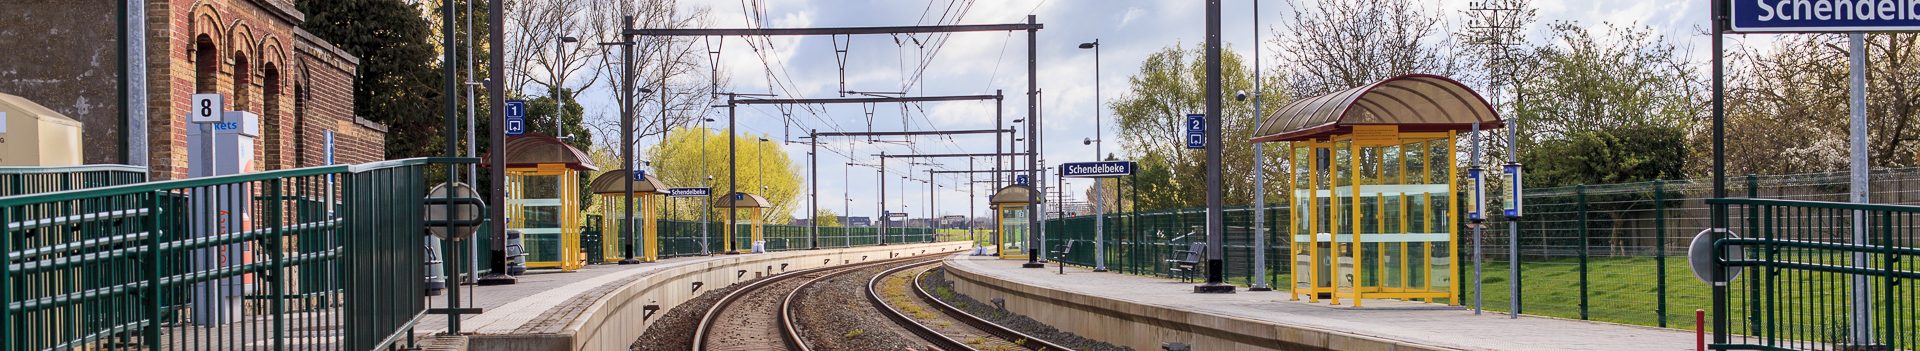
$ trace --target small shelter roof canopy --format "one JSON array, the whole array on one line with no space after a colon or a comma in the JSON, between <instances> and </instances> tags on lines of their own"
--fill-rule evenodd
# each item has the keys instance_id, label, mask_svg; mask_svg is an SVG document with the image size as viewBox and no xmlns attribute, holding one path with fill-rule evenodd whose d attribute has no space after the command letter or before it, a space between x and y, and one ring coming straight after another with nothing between
<instances>
[{"instance_id":1,"label":"small shelter roof canopy","mask_svg":"<svg viewBox=\"0 0 1920 351\"><path fill-rule=\"evenodd\" d=\"M1334 135L1351 133L1353 125L1394 125L1404 132L1423 132L1467 130L1477 123L1484 129L1500 128L1503 122L1483 97L1463 84L1447 77L1425 74L1408 74L1366 85L1306 99L1297 100L1271 113L1255 131L1253 142L1293 141L1321 139Z\"/></svg>"},{"instance_id":2,"label":"small shelter roof canopy","mask_svg":"<svg viewBox=\"0 0 1920 351\"><path fill-rule=\"evenodd\" d=\"M1030 201L1030 197L1031 188L1025 185L1020 185L1016 184L1006 186L996 191L989 199L991 204L1026 204Z\"/></svg>"},{"instance_id":3,"label":"small shelter roof canopy","mask_svg":"<svg viewBox=\"0 0 1920 351\"><path fill-rule=\"evenodd\" d=\"M741 192L737 192L732 196L724 196L717 200L713 206L715 208L772 208L770 201L763 197L755 194ZM739 195L742 199L736 203L735 199Z\"/></svg>"},{"instance_id":4,"label":"small shelter roof canopy","mask_svg":"<svg viewBox=\"0 0 1920 351\"><path fill-rule=\"evenodd\" d=\"M589 189L592 193L600 195L625 195L625 189L623 182L631 179L631 171L624 169L603 172L589 183ZM633 190L636 194L649 193L666 193L668 186L650 173L644 176L644 180L636 181L631 181Z\"/></svg>"},{"instance_id":5,"label":"small shelter roof canopy","mask_svg":"<svg viewBox=\"0 0 1920 351\"><path fill-rule=\"evenodd\" d=\"M543 164L561 164L573 170L598 170L589 157L582 151L569 145L558 139L547 135L536 133L528 133L521 136L507 138L504 149L507 168L531 168ZM482 167L491 167L491 157L482 157Z\"/></svg>"}]
</instances>

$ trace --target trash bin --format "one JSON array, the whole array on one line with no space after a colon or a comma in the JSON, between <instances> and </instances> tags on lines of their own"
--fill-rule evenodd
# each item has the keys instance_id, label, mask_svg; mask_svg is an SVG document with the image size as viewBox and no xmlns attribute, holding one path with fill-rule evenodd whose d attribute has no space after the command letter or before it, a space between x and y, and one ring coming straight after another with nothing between
<instances>
[{"instance_id":1,"label":"trash bin","mask_svg":"<svg viewBox=\"0 0 1920 351\"><path fill-rule=\"evenodd\" d=\"M424 248L425 252L423 268L425 272L424 296L440 296L446 288L446 279L443 260L441 254L442 240L432 235L425 235L425 241Z\"/></svg>"},{"instance_id":2,"label":"trash bin","mask_svg":"<svg viewBox=\"0 0 1920 351\"><path fill-rule=\"evenodd\" d=\"M523 249L524 239L519 230L506 230L506 241L503 246L503 252L507 261L507 274L516 276L524 274L526 270L525 259L525 255Z\"/></svg>"}]
</instances>

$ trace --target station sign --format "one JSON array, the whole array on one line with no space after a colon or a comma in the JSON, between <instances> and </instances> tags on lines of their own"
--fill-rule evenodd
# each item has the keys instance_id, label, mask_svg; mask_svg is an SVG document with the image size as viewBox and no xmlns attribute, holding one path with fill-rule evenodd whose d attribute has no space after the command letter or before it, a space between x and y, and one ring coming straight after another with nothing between
<instances>
[{"instance_id":1,"label":"station sign","mask_svg":"<svg viewBox=\"0 0 1920 351\"><path fill-rule=\"evenodd\" d=\"M1207 147L1206 132L1206 118L1204 114L1188 114L1185 123L1185 133L1186 147L1189 149L1203 149Z\"/></svg>"},{"instance_id":2,"label":"station sign","mask_svg":"<svg viewBox=\"0 0 1920 351\"><path fill-rule=\"evenodd\" d=\"M1021 174L1014 176L1014 184L1019 185L1029 185L1030 181L1028 175Z\"/></svg>"},{"instance_id":3,"label":"station sign","mask_svg":"<svg viewBox=\"0 0 1920 351\"><path fill-rule=\"evenodd\" d=\"M888 218L900 219L904 219L908 217L908 214L903 212L890 212L886 214Z\"/></svg>"},{"instance_id":4,"label":"station sign","mask_svg":"<svg viewBox=\"0 0 1920 351\"><path fill-rule=\"evenodd\" d=\"M1829 32L1877 32L1920 31L1920 0L1731 0L1731 30L1735 32L1770 32L1793 33Z\"/></svg>"},{"instance_id":5,"label":"station sign","mask_svg":"<svg viewBox=\"0 0 1920 351\"><path fill-rule=\"evenodd\" d=\"M511 136L519 136L526 133L526 101L522 100L508 100L505 104L505 134Z\"/></svg>"},{"instance_id":6,"label":"station sign","mask_svg":"<svg viewBox=\"0 0 1920 351\"><path fill-rule=\"evenodd\" d=\"M646 176L647 174L645 170L635 170L631 172L632 181L645 181Z\"/></svg>"},{"instance_id":7,"label":"station sign","mask_svg":"<svg viewBox=\"0 0 1920 351\"><path fill-rule=\"evenodd\" d=\"M710 196L712 193L711 188L701 187L696 188L668 188L668 197L699 197Z\"/></svg>"},{"instance_id":8,"label":"station sign","mask_svg":"<svg viewBox=\"0 0 1920 351\"><path fill-rule=\"evenodd\" d=\"M1062 165L1060 176L1070 178L1089 178L1116 177L1130 175L1134 173L1134 164L1130 161L1106 161L1102 162L1088 162L1066 163Z\"/></svg>"}]
</instances>

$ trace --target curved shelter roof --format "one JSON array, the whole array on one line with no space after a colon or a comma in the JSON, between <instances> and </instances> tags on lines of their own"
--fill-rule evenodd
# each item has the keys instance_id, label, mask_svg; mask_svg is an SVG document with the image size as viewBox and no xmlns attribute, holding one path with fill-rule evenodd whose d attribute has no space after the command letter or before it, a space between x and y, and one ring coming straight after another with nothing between
<instances>
[{"instance_id":1,"label":"curved shelter roof","mask_svg":"<svg viewBox=\"0 0 1920 351\"><path fill-rule=\"evenodd\" d=\"M1024 205L1029 203L1031 189L1029 186L1016 184L1006 186L996 191L989 199L991 204L1019 204Z\"/></svg>"},{"instance_id":2,"label":"curved shelter roof","mask_svg":"<svg viewBox=\"0 0 1920 351\"><path fill-rule=\"evenodd\" d=\"M574 170L598 170L589 157L582 151L569 145L558 139L547 135L536 133L528 133L521 136L507 138L504 148L507 168L531 168L543 164L562 164ZM482 167L491 167L491 153L482 159Z\"/></svg>"},{"instance_id":3,"label":"curved shelter roof","mask_svg":"<svg viewBox=\"0 0 1920 351\"><path fill-rule=\"evenodd\" d=\"M622 169L605 172L593 179L588 186L592 193L600 195L625 195L624 182L631 180L630 171ZM631 181L633 190L636 194L649 193L666 194L669 186L650 173L645 175L642 181Z\"/></svg>"},{"instance_id":4,"label":"curved shelter roof","mask_svg":"<svg viewBox=\"0 0 1920 351\"><path fill-rule=\"evenodd\" d=\"M715 202L713 208L772 208L771 202L762 196L754 194L741 192L737 192L734 194L744 195L743 199L739 201L736 206L735 196L724 196Z\"/></svg>"},{"instance_id":5,"label":"curved shelter roof","mask_svg":"<svg viewBox=\"0 0 1920 351\"><path fill-rule=\"evenodd\" d=\"M1252 142L1292 141L1322 139L1330 136L1351 133L1354 125L1396 125L1401 132L1423 132L1467 130L1477 123L1484 129L1500 128L1503 123L1495 111L1477 92L1450 78L1426 74L1408 74L1320 96L1295 101L1271 113L1255 131Z\"/></svg>"}]
</instances>

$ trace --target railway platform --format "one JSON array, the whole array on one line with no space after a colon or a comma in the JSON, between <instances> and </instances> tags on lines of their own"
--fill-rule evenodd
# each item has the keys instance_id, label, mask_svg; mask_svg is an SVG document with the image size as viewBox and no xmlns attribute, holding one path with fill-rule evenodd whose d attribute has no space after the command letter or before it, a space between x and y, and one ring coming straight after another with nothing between
<instances>
[{"instance_id":1,"label":"railway platform","mask_svg":"<svg viewBox=\"0 0 1920 351\"><path fill-rule=\"evenodd\" d=\"M668 310L707 291L787 271L915 255L940 254L964 251L968 243L950 242L783 251L758 254L720 255L670 258L651 263L631 265L590 265L574 272L533 272L520 276L517 284L496 286L461 286L463 295L470 289L478 290L471 306L483 309L483 313L461 317L463 338L423 338L422 349L490 350L627 350L639 334ZM448 330L445 316L429 315L415 329L421 335L436 335ZM430 298L433 308L444 307L444 296Z\"/></svg>"},{"instance_id":2,"label":"railway platform","mask_svg":"<svg viewBox=\"0 0 1920 351\"><path fill-rule=\"evenodd\" d=\"M1688 331L1530 316L1510 320L1506 314L1490 312L1477 316L1462 307L1391 300L1365 300L1362 309L1290 300L1286 290L1224 294L1193 294L1193 283L1114 273L1099 273L1076 267L1035 269L1021 268L1022 261L997 260L990 257L954 256L946 260L949 278L957 291L983 301L998 300L1009 310L1082 336L1140 350L1160 350L1164 343L1184 343L1196 350L1326 349L1343 350L1694 350L1695 334Z\"/></svg>"}]
</instances>

